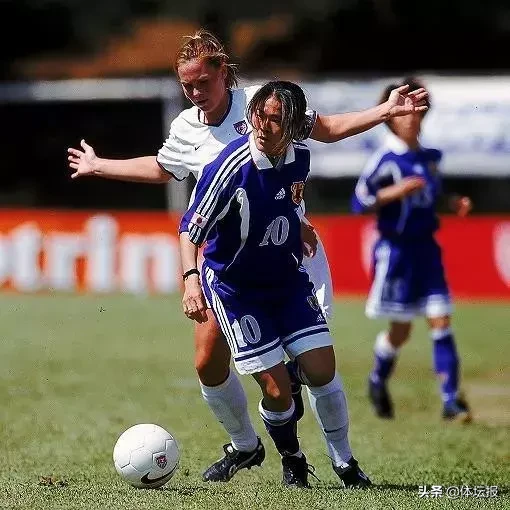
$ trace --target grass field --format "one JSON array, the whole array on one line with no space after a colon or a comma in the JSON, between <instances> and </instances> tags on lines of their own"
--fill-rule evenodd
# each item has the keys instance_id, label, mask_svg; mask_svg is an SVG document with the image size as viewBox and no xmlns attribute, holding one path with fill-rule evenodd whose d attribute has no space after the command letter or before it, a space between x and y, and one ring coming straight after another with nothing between
<instances>
[{"instance_id":1,"label":"grass field","mask_svg":"<svg viewBox=\"0 0 510 510\"><path fill-rule=\"evenodd\" d=\"M391 423L374 418L365 395L374 336L383 324L365 320L362 301L342 301L337 304L332 328L336 339L337 357L349 400L351 420L350 438L356 456L376 485L369 491L342 491L330 466L317 425L308 409L299 429L303 447L319 478L311 491L282 489L280 482L280 461L256 412L259 393L252 379L244 378L253 420L266 445L267 455L263 468L240 472L231 483L217 485L200 482L203 468L220 456L226 437L201 398L192 363L191 323L180 313L179 298L92 297L4 295L0 297L1 332L0 353L0 508L41 509L215 509L321 509L510 508L510 304L458 304L454 323L463 364L463 385L474 411L475 422L468 426L442 423L439 417L441 407L431 365L431 345L422 323L417 324L411 343L403 351L391 386L398 416ZM161 490L137 490L124 483L114 470L111 452L121 431L138 422L154 422L163 426L176 435L182 450L181 466L173 479ZM419 485L499 486L498 498L420 499Z\"/></svg>"}]
</instances>

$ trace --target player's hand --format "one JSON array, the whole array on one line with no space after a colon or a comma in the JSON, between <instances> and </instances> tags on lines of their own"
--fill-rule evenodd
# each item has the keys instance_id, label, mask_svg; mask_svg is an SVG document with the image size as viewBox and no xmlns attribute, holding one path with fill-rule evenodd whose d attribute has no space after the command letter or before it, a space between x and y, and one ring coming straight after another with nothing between
<instances>
[{"instance_id":1,"label":"player's hand","mask_svg":"<svg viewBox=\"0 0 510 510\"><path fill-rule=\"evenodd\" d=\"M452 198L450 203L452 209L458 216L463 217L467 216L473 208L473 204L470 198L466 196L461 197L457 196Z\"/></svg>"},{"instance_id":2,"label":"player's hand","mask_svg":"<svg viewBox=\"0 0 510 510\"><path fill-rule=\"evenodd\" d=\"M400 191L402 198L412 194L422 189L426 186L426 182L424 178L416 176L411 176L409 177L405 177L399 182Z\"/></svg>"},{"instance_id":3,"label":"player's hand","mask_svg":"<svg viewBox=\"0 0 510 510\"><path fill-rule=\"evenodd\" d=\"M392 90L386 103L388 108L388 113L390 117L402 116L414 113L427 111L428 107L426 103L428 93L423 87L408 93L409 85L405 85Z\"/></svg>"},{"instance_id":4,"label":"player's hand","mask_svg":"<svg viewBox=\"0 0 510 510\"><path fill-rule=\"evenodd\" d=\"M198 275L192 275L185 279L185 288L182 302L184 314L191 320L194 320L200 323L204 323L208 320L207 318L205 298L201 287Z\"/></svg>"},{"instance_id":5,"label":"player's hand","mask_svg":"<svg viewBox=\"0 0 510 510\"><path fill-rule=\"evenodd\" d=\"M70 176L73 179L83 176L89 176L94 174L98 159L93 148L82 139L80 143L83 150L71 148L68 148L68 157L69 167L76 171Z\"/></svg>"},{"instance_id":6,"label":"player's hand","mask_svg":"<svg viewBox=\"0 0 510 510\"><path fill-rule=\"evenodd\" d=\"M302 220L301 225L301 232L303 251L304 255L308 257L312 257L316 254L317 250L318 242L318 238L314 227L310 224Z\"/></svg>"}]
</instances>

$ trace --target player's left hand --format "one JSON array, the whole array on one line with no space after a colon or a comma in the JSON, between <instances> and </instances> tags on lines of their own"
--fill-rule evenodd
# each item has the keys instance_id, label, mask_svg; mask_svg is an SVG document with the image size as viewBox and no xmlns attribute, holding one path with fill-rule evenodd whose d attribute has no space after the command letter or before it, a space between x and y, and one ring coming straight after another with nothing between
<instances>
[{"instance_id":1,"label":"player's left hand","mask_svg":"<svg viewBox=\"0 0 510 510\"><path fill-rule=\"evenodd\" d=\"M452 207L454 211L458 216L463 217L467 216L473 208L473 204L470 198L465 196L460 197L455 197L452 202Z\"/></svg>"},{"instance_id":2,"label":"player's left hand","mask_svg":"<svg viewBox=\"0 0 510 510\"><path fill-rule=\"evenodd\" d=\"M318 238L314 227L306 221L301 221L301 235L302 239L303 251L304 255L308 257L312 257L316 254L317 250L318 242Z\"/></svg>"},{"instance_id":3,"label":"player's left hand","mask_svg":"<svg viewBox=\"0 0 510 510\"><path fill-rule=\"evenodd\" d=\"M414 113L427 111L428 107L426 103L428 93L423 87L408 93L409 85L404 85L392 90L386 103L388 107L388 112L390 117L402 116Z\"/></svg>"}]
</instances>

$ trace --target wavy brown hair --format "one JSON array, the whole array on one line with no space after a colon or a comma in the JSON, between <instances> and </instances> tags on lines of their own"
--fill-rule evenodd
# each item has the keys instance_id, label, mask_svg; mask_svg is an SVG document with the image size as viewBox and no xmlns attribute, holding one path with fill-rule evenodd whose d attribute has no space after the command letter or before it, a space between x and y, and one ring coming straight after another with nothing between
<instances>
[{"instance_id":1,"label":"wavy brown hair","mask_svg":"<svg viewBox=\"0 0 510 510\"><path fill-rule=\"evenodd\" d=\"M235 64L230 63L230 58L223 46L216 36L204 29L200 29L191 36L186 36L186 41L179 50L176 56L174 67L175 72L178 73L179 66L189 61L197 59L204 60L211 65L218 69L225 63L227 71L225 82L226 88L233 88L238 85L237 72L237 68Z\"/></svg>"}]
</instances>

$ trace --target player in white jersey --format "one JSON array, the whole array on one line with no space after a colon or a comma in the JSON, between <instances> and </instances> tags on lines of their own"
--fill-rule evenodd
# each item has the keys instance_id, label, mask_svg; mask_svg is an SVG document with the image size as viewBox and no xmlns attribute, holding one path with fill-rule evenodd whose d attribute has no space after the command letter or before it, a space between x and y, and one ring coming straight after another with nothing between
<instances>
[{"instance_id":1,"label":"player in white jersey","mask_svg":"<svg viewBox=\"0 0 510 510\"><path fill-rule=\"evenodd\" d=\"M227 143L249 129L244 110L255 89L237 89L236 71L219 41L209 32L197 31L179 50L175 63L175 68L185 95L195 106L182 112L172 123L169 135L158 155L119 160L99 158L92 147L82 140L81 149L69 148L69 166L74 172L72 178L92 175L112 179L136 182L167 183L171 178L182 179L194 172L197 177L199 170L217 156ZM199 378L203 397L231 438L231 442L224 447L225 456L204 472L204 480L229 480L239 469L260 464L264 458L264 449L252 426L248 413L246 397L240 381L230 367L230 350L210 309L206 321L195 326L195 365ZM310 118L310 137L323 142L334 142L370 129L392 117L412 113L416 105L421 104L427 92L418 90L407 94L407 87L400 87L391 93L387 103L362 111L325 116L313 113ZM328 265L324 254L315 254L317 240L314 230L305 220L302 224L303 239L311 248L308 259L315 260L324 275L322 283L313 280L318 289L331 287ZM296 404L302 408L301 396L296 386Z\"/></svg>"}]
</instances>

